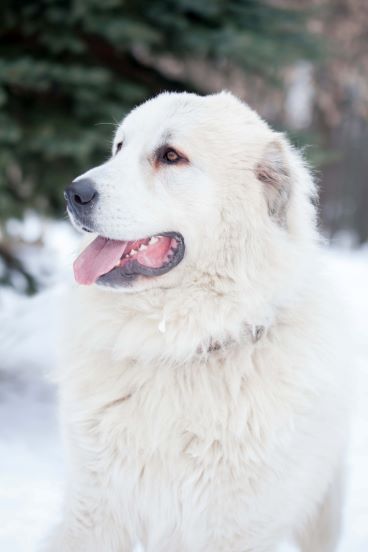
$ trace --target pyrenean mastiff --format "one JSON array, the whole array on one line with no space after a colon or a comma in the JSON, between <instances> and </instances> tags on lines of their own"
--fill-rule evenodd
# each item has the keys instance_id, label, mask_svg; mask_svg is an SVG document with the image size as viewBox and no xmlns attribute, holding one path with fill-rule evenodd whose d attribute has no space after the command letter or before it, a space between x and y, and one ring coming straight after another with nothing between
<instances>
[{"instance_id":1,"label":"pyrenean mastiff","mask_svg":"<svg viewBox=\"0 0 368 552\"><path fill-rule=\"evenodd\" d=\"M77 284L70 295L63 347L63 363L58 375L62 424L69 470L63 520L53 532L45 549L51 552L129 552L137 549L152 552L274 552L284 539L294 539L303 552L330 552L336 549L339 533L342 475L348 416L348 363L339 307L328 280L316 225L316 186L300 154L245 104L226 92L204 97L183 93L164 93L133 110L118 127L109 160L78 177L64 192L72 224L92 237L73 265Z\"/></svg>"}]
</instances>

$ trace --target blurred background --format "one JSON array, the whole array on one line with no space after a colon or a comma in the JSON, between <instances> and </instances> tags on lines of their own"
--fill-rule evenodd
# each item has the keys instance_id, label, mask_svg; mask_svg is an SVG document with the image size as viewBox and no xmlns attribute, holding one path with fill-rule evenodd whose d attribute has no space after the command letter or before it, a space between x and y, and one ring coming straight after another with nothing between
<instances>
[{"instance_id":1,"label":"blurred background","mask_svg":"<svg viewBox=\"0 0 368 552\"><path fill-rule=\"evenodd\" d=\"M351 313L350 327L354 328L356 355L351 363L359 366L360 382L349 463L349 482L346 529L341 550L348 552L368 551L368 480L364 470L368 459L368 377L367 373L368 345L367 327L368 307L368 185L368 13L368 1L362 0L2 0L0 30L0 415L0 514L6 525L0 529L0 549L11 551L32 550L59 509L63 465L56 425L54 390L41 374L50 370L55 361L58 315L64 287L71 281L71 264L78 239L65 217L63 189L74 177L108 158L114 127L133 106L162 91L192 91L203 95L227 88L254 107L273 127L285 132L311 163L320 187L320 226L327 243L331 270Z\"/></svg>"}]
</instances>

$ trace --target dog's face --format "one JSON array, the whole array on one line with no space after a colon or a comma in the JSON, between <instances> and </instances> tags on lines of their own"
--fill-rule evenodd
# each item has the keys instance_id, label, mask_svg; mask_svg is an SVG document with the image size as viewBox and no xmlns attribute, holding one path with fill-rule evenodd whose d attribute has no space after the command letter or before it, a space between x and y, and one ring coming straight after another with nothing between
<instances>
[{"instance_id":1,"label":"dog's face","mask_svg":"<svg viewBox=\"0 0 368 552\"><path fill-rule=\"evenodd\" d=\"M72 221L79 229L97 234L97 238L78 257L74 267L77 281L82 284L97 284L121 290L138 291L153 287L176 287L186 278L195 278L202 273L234 277L243 262L253 263L255 259L246 259L246 252L255 236L260 242L272 234L271 229L277 227L277 232L287 232L287 205L290 195L290 173L282 141L250 108L226 92L218 95L202 97L191 94L162 94L132 111L119 126L114 140L111 158L104 164L90 170L76 179L66 190L67 208Z\"/></svg>"}]
</instances>

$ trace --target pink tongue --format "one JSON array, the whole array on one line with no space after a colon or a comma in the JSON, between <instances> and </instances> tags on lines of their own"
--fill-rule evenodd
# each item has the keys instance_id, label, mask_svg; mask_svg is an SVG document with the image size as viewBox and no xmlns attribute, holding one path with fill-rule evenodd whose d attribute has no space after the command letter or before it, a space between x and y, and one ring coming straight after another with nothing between
<instances>
[{"instance_id":1,"label":"pink tongue","mask_svg":"<svg viewBox=\"0 0 368 552\"><path fill-rule=\"evenodd\" d=\"M92 284L102 275L113 269L120 260L127 246L127 242L107 239L99 236L84 250L75 261L73 265L75 279L79 284L88 285Z\"/></svg>"}]
</instances>

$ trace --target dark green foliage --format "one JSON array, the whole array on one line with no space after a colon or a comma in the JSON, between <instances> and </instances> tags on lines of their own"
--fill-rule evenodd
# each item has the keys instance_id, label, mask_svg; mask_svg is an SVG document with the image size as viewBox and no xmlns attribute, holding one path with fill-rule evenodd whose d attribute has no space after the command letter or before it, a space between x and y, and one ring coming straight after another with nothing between
<instances>
[{"instance_id":1,"label":"dark green foliage","mask_svg":"<svg viewBox=\"0 0 368 552\"><path fill-rule=\"evenodd\" d=\"M164 90L192 90L196 88L191 82L174 80L163 74L139 52L149 52L149 60L158 54L170 54L177 58L204 58L215 64L230 60L243 68L246 72L274 79L280 67L297 57L311 57L317 53L315 41L304 29L305 14L294 10L278 8L259 0L3 0L0 28L0 219L13 215L20 215L25 208L30 207L57 214L63 211L62 189L75 175L107 157L114 123L119 122L126 111L149 96ZM204 84L198 92L207 92Z\"/></svg>"}]
</instances>

